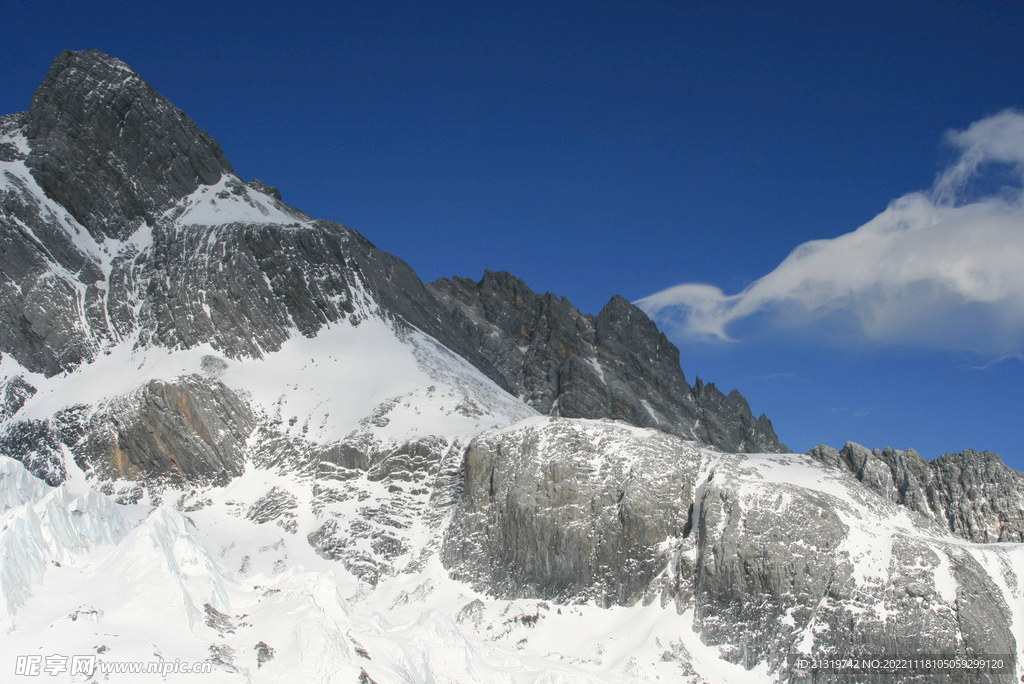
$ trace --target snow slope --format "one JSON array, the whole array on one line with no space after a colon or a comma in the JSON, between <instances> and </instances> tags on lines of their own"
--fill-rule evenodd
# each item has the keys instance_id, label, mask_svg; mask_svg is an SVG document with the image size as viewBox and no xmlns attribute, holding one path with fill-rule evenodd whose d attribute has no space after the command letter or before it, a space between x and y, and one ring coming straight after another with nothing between
<instances>
[{"instance_id":1,"label":"snow slope","mask_svg":"<svg viewBox=\"0 0 1024 684\"><path fill-rule=\"evenodd\" d=\"M21 556L4 555L3 594L18 598L5 627L0 672L12 673L16 654L97 654L106 661L215 661L215 670L204 682L355 682L364 671L377 683L476 682L581 682L684 681L676 656L661 659L665 653L687 654L719 673L713 681L750 682L751 673L722 662L688 628L691 617L653 606L605 610L591 605L562 606L531 600L495 601L449 579L435 556L417 572L390 577L372 590L335 564L314 554L302 535L288 535L273 525L262 525L232 515L232 502L259 488L259 474L248 473L230 487L206 492L214 501L200 512L184 514L173 507L120 506L101 493L83 497L69 493L67 485L52 489L33 480L16 461L2 458L2 491L9 502L18 491L24 502L3 513L0 547L22 546ZM17 524L31 509L41 521L29 529ZM254 560L237 570L230 567L242 552ZM260 642L268 646L274 658L259 663ZM70 540L64 530L77 525L78 535ZM114 675L108 681L138 681ZM287 563L274 569L273 558ZM74 523L81 515L91 523Z\"/></svg>"},{"instance_id":2,"label":"snow slope","mask_svg":"<svg viewBox=\"0 0 1024 684\"><path fill-rule=\"evenodd\" d=\"M251 466L227 486L164 492L161 506L123 506L88 488L79 472L54 489L29 476L17 462L0 458L0 548L4 549L0 583L7 602L0 672L10 672L17 654L96 654L106 662L163 659L214 663L208 682L355 682L363 675L379 683L506 682L510 684L666 682L769 682L778 677L763 664L750 671L721 659L719 649L705 644L695 630L693 608L677 613L672 604L602 608L592 604L563 604L533 599L497 600L449 578L435 551L447 515L424 500L407 512L406 552L374 587L314 551L306 536L333 512L347 519L386 506L396 495L386 484L360 478L344 484L351 497L317 509L313 480L297 473ZM755 502L759 487L780 485L834 499L849 529L840 552L853 560L865 583L884 582L889 568L879 542L903 534L925 539L943 560L931 570L937 591L950 600L958 590L948 569L953 546L978 557L1013 611L1017 635L1024 611L1024 548L1011 544L969 544L883 503L870 511L852 478L801 456L707 454L719 472L732 471L734 480ZM298 498L292 517L259 523L247 514L273 488L286 489ZM580 420L580 429L597 434L622 425ZM813 620L804 634L809 645L816 637ZM138 680L111 674L110 682ZM187 677L170 675L166 681L184 681ZM513 428L537 423L532 417Z\"/></svg>"}]
</instances>

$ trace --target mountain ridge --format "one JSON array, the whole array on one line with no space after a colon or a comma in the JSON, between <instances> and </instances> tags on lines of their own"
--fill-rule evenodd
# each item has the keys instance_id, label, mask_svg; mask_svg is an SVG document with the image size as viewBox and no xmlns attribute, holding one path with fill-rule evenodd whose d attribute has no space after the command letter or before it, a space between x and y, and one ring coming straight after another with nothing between
<instances>
[{"instance_id":1,"label":"mountain ridge","mask_svg":"<svg viewBox=\"0 0 1024 684\"><path fill-rule=\"evenodd\" d=\"M285 203L274 187L237 177L196 125L117 59L89 50L61 54L34 105L40 125L28 135L33 112L0 117L0 546L1 627L11 645L0 669L45 643L111 660L177 659L209 664L223 681L272 682L296 676L312 682L528 681L534 684L635 684L638 680L702 683L843 681L843 675L800 668L796 657L999 655L1005 667L947 680L1010 683L1024 677L1024 543L1024 480L992 454L968 452L926 462L917 453L819 446L807 455L786 453L766 416L755 419L742 395L684 375L677 349L642 311L617 295L596 315L584 315L563 297L537 293L508 272L423 283L409 266L344 225L312 218ZM73 111L99 117L95 130L76 131ZM918 682L928 674L900 672L867 681ZM72 103L59 85L78 74ZM110 101L117 116L88 110Z\"/></svg>"},{"instance_id":2,"label":"mountain ridge","mask_svg":"<svg viewBox=\"0 0 1024 684\"><path fill-rule=\"evenodd\" d=\"M12 354L26 369L51 375L77 367L113 339L138 334L138 343L189 348L208 341L231 358L278 350L292 324L306 337L347 315L357 291L364 285L384 311L438 339L506 390L522 390L513 374L497 369L501 355L517 353L513 346L489 351L464 307L448 305L453 292L439 283L424 285L404 261L376 249L364 236L340 224L312 219L280 201L278 192L261 183L245 183L234 175L218 144L122 62L93 50L60 54L35 95L25 121L26 166L44 196L69 212L62 222L33 206L32 193L22 187L20 214L35 210L40 216L30 224L49 226L15 246L34 269L39 288L4 301L4 315L14 332L0 338L0 351ZM676 349L640 310L617 296L594 321L600 328L581 333L608 340L615 315L638 324L619 323L618 350L636 344L666 355L657 370L646 367L648 360L632 354L630 374L609 381L585 369L598 361L587 354L527 359L518 374L552 375L545 365L569 365L538 387L530 386L526 403L548 413L564 398L563 416L617 418L686 434L728 450L784 450L766 417L756 422L745 402L698 402L689 394ZM253 220L203 230L195 212L211 210L207 204L243 206ZM588 320L566 302L519 322L520 326ZM559 392L559 376L572 389L603 396L601 401L574 402L574 394ZM69 236L84 229L94 238L93 254L84 253ZM74 276L62 288L48 277L53 262ZM580 353L594 346L574 333L561 338ZM664 368L677 377L667 392L655 385ZM6 277L9 291L29 280L27 272ZM72 301L71 287L86 287L81 303ZM156 141L140 142L151 127L162 133ZM624 385L625 391L601 390L602 384ZM67 335L77 325L88 334ZM147 248L133 250L133 239ZM518 280L533 301L537 297ZM487 273L478 286L491 282Z\"/></svg>"}]
</instances>

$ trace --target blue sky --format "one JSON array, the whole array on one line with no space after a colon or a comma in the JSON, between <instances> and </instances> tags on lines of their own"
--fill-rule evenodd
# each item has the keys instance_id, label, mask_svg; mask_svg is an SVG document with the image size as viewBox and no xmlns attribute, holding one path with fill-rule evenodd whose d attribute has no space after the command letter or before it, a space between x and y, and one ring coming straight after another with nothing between
<instances>
[{"instance_id":1,"label":"blue sky","mask_svg":"<svg viewBox=\"0 0 1024 684\"><path fill-rule=\"evenodd\" d=\"M424 279L504 269L595 314L615 292L637 301L662 293L652 313L681 349L684 371L746 395L755 411L769 414L781 438L796 450L853 440L872 446L914 447L927 457L967 448L996 450L1014 467L1024 470L1024 432L1017 423L1024 394L1019 284L1011 264L989 274L988 259L1012 262L1024 243L1019 202L1020 168L1012 154L1016 124L983 126L1008 108L1024 108L1024 7L1019 3L912 2L672 3L667 2L339 3L333 9L301 3L43 3L5 2L0 112L23 111L54 56L62 49L96 47L126 61L218 139L240 175L277 184L287 201L316 216L344 222L410 263ZM893 244L884 229L821 245L822 257L779 266L803 242L838 239L882 215L899 223L889 203L906 197L920 230L904 230ZM975 258L966 284L1003 288L985 301L943 280L964 264L947 264L947 256ZM935 184L980 153L977 172L958 175L952 200ZM1006 209L996 220L986 213L976 227L970 207Z\"/></svg>"}]
</instances>

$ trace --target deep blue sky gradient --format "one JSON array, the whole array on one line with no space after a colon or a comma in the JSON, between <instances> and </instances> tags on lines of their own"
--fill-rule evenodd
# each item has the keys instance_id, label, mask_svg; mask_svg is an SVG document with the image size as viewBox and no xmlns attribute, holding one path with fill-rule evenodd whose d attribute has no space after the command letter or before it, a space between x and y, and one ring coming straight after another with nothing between
<instances>
[{"instance_id":1,"label":"deep blue sky gradient","mask_svg":"<svg viewBox=\"0 0 1024 684\"><path fill-rule=\"evenodd\" d=\"M54 56L64 49L97 48L123 59L219 140L240 175L278 185L286 201L315 216L341 221L410 263L425 280L456 274L478 278L485 268L512 271L537 291L554 291L593 314L616 292L633 300L684 281L708 282L732 293L771 270L799 243L852 231L906 192L927 188L953 153L941 145L942 134L1008 107L1024 107L1024 7L1021 3L887 2L696 3L583 1L490 3L338 3L332 8L302 3L65 3L5 2L0 113L24 110ZM912 349L838 349L796 340L750 340L725 346L680 341L684 371L744 392L756 413L767 412L783 440L796 450L853 439L871 446L915 447L927 457L965 448L998 450L1015 468L1024 469L1024 432L1017 423L1024 394L1024 363L1012 359L978 370L990 360Z\"/></svg>"}]
</instances>

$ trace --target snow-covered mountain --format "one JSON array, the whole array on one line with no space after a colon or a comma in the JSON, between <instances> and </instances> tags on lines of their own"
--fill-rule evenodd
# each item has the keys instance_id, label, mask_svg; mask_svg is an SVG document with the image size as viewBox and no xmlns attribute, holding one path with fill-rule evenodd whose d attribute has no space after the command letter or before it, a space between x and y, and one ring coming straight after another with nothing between
<instances>
[{"instance_id":1,"label":"snow-covered mountain","mask_svg":"<svg viewBox=\"0 0 1024 684\"><path fill-rule=\"evenodd\" d=\"M820 447L807 455L788 454L765 416L755 419L742 395L684 377L678 351L640 310L618 296L594 317L503 272L423 284L408 266L343 225L314 219L284 203L276 188L236 176L216 142L123 63L93 50L60 54L26 112L0 117L0 629L4 632L3 678L15 676L18 655L94 655L102 666L155 660L209 663L209 682L430 682L837 681L845 675L801 671L796 656L994 654L1008 667L949 681L1021 681L1024 671L1024 480L992 454L968 452L928 462L913 453ZM876 681L917 681L904 673L879 675ZM130 674L104 673L103 681L138 681Z\"/></svg>"}]
</instances>

